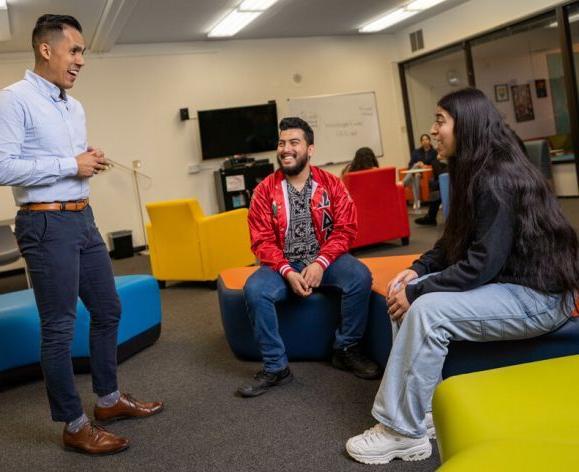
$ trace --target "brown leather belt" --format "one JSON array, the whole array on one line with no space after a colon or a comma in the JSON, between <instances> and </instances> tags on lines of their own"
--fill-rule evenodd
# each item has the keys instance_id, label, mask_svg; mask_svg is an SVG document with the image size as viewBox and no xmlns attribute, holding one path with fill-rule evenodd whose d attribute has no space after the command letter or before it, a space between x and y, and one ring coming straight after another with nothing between
<instances>
[{"instance_id":1,"label":"brown leather belt","mask_svg":"<svg viewBox=\"0 0 579 472\"><path fill-rule=\"evenodd\" d=\"M83 200L60 202L38 203L31 203L23 205L19 208L22 210L31 211L80 211L84 209L89 203L89 199L81 199Z\"/></svg>"}]
</instances>

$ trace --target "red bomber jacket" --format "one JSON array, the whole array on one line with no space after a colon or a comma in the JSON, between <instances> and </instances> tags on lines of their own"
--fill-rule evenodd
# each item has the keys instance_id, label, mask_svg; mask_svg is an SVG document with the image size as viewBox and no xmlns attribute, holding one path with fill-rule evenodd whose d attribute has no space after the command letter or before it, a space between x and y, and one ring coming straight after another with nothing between
<instances>
[{"instance_id":1,"label":"red bomber jacket","mask_svg":"<svg viewBox=\"0 0 579 472\"><path fill-rule=\"evenodd\" d=\"M316 261L325 269L337 258L348 251L357 234L357 215L355 206L347 190L339 178L317 167L311 166L312 185L311 212L315 234L321 248ZM288 228L289 208L287 188L287 181L280 169L266 178L255 188L251 201L248 219L253 252L262 264L270 267L285 277L292 269L284 255L285 239Z\"/></svg>"}]
</instances>

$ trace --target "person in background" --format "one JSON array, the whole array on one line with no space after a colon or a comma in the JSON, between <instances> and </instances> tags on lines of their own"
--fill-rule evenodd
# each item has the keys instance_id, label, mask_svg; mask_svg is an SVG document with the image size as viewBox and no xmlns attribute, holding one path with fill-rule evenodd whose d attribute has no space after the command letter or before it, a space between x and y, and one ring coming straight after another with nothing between
<instances>
[{"instance_id":1,"label":"person in background","mask_svg":"<svg viewBox=\"0 0 579 472\"><path fill-rule=\"evenodd\" d=\"M431 456L431 445L426 433L433 392L441 376L450 341L469 341L480 342L525 339L551 332L567 322L575 306L574 294L579 290L578 240L575 231L564 215L546 180L529 161L493 103L479 89L467 88L448 94L438 102L432 134L438 141L438 154L447 158L452 195L446 226L442 237L408 269L397 274L387 286L389 315L393 321L401 324L391 350L384 375L371 412L379 424L346 442L346 450L355 460L370 464L384 464L395 458L406 460L421 460Z\"/></svg>"},{"instance_id":2,"label":"person in background","mask_svg":"<svg viewBox=\"0 0 579 472\"><path fill-rule=\"evenodd\" d=\"M444 173L448 172L447 160L442 155L437 155L437 158L432 163L433 178L429 181L430 191L430 201L427 215L419 218L415 219L415 223L421 225L426 225L437 226L437 214L441 204L440 189L439 176Z\"/></svg>"},{"instance_id":3,"label":"person in background","mask_svg":"<svg viewBox=\"0 0 579 472\"><path fill-rule=\"evenodd\" d=\"M341 174L342 178L346 173L351 172L370 169L379 167L378 161L372 149L368 147L362 147L357 150L353 160L343 168Z\"/></svg>"},{"instance_id":4,"label":"person in background","mask_svg":"<svg viewBox=\"0 0 579 472\"><path fill-rule=\"evenodd\" d=\"M421 146L413 151L412 151L410 160L408 164L408 169L419 169L424 167L424 165L431 165L436 161L437 153L435 149L432 146L431 137L427 134L423 134L420 138ZM407 173L402 181L404 186L412 185L413 196L414 198L413 209L416 210L421 207L420 196L420 184L422 176L420 173Z\"/></svg>"},{"instance_id":5,"label":"person in background","mask_svg":"<svg viewBox=\"0 0 579 472\"><path fill-rule=\"evenodd\" d=\"M84 64L85 45L81 25L74 17L63 15L43 15L38 20L32 34L35 63L34 71L26 71L24 79L0 91L0 185L12 185L16 204L20 207L15 222L18 244L27 264L40 317L41 331L41 363L53 421L64 422L63 441L65 448L92 455L117 453L128 448L128 440L107 431L87 418L75 385L71 353L78 296L83 301L91 315L90 338L90 361L94 392L97 396L94 412L95 419L101 422L150 416L162 411L162 402L141 402L119 391L117 383L117 338L121 307L115 285L110 257L94 221L92 210L88 203L89 179L106 169L108 163L102 151L88 146L83 106L66 92L73 87Z\"/></svg>"},{"instance_id":6,"label":"person in background","mask_svg":"<svg viewBox=\"0 0 579 472\"><path fill-rule=\"evenodd\" d=\"M366 327L372 278L368 268L347 252L357 234L357 216L354 204L340 179L326 171L310 165L310 159L314 151L314 134L309 124L301 119L292 117L281 120L277 156L280 168L261 182L256 188L252 197L248 220L253 251L262 266L248 278L244 288L244 295L255 338L263 358L263 369L256 374L253 381L239 387L238 392L242 397L254 397L265 393L273 387L287 384L293 379L283 341L279 334L276 303L294 296L308 298L317 287L334 287L341 291L341 324L336 328L332 363L334 367L351 371L360 378L372 379L378 377L380 372L378 365L365 357L358 346Z\"/></svg>"}]
</instances>

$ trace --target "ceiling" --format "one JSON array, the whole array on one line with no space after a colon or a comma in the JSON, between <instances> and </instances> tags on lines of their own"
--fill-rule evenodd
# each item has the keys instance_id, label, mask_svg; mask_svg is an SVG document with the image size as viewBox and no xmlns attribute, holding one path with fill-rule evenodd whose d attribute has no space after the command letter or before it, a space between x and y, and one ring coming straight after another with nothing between
<instances>
[{"instance_id":1,"label":"ceiling","mask_svg":"<svg viewBox=\"0 0 579 472\"><path fill-rule=\"evenodd\" d=\"M56 13L73 15L81 22L88 47L92 52L106 52L118 44L139 44L173 42L207 41L207 32L230 10L237 6L242 0L7 0L12 36L10 40L0 42L0 53L30 51L30 35L36 19L44 13ZM280 0L276 4L236 35L234 39L250 39L341 35L357 35L357 28L385 12L409 2L407 0ZM396 27L402 28L453 7L467 0L450 0L426 12L417 15Z\"/></svg>"}]
</instances>

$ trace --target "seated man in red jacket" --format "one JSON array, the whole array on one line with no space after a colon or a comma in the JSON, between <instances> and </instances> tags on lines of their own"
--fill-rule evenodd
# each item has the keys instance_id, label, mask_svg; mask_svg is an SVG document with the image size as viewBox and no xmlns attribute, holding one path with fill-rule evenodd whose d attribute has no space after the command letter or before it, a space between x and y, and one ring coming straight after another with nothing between
<instances>
[{"instance_id":1,"label":"seated man in red jacket","mask_svg":"<svg viewBox=\"0 0 579 472\"><path fill-rule=\"evenodd\" d=\"M371 284L371 276L367 268L347 252L355 238L357 229L356 209L352 200L338 177L310 165L309 161L314 149L314 136L310 125L300 118L286 118L281 121L277 157L280 169L263 180L254 191L249 212L249 225L253 249L262 266L246 282L244 293L255 337L263 357L264 368L256 374L254 381L240 387L237 392L244 397L253 397L264 393L273 386L286 384L292 380L284 345L279 333L275 303L291 296L308 297L316 287L331 286L342 290L341 323L336 332L332 362L335 367L352 371L358 377L372 379L379 375L378 365L363 356L358 345L366 326Z\"/></svg>"}]
</instances>

